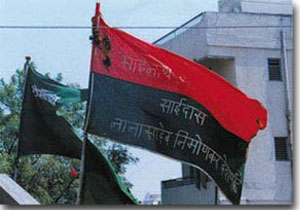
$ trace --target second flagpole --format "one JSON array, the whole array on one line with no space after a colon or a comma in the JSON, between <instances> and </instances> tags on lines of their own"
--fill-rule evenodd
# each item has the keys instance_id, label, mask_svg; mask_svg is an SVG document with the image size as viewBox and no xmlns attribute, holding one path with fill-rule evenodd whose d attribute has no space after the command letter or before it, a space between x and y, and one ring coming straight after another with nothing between
<instances>
[{"instance_id":1,"label":"second flagpole","mask_svg":"<svg viewBox=\"0 0 300 210\"><path fill-rule=\"evenodd\" d=\"M90 71L89 86L89 95L87 107L86 111L86 115L84 129L84 138L82 143L81 156L81 161L79 177L79 187L77 197L77 205L79 205L82 203L83 197L84 180L85 166L86 152L86 147L88 139L88 135L86 131L87 129L87 124L89 116L92 96L92 89L93 75ZM95 52L94 40L97 38L98 34L100 19L100 3L96 3L95 15L92 19L92 26L93 24L92 31L92 37L91 35L92 45L91 61L90 70L91 70L93 62L94 62L94 50Z\"/></svg>"},{"instance_id":2,"label":"second flagpole","mask_svg":"<svg viewBox=\"0 0 300 210\"><path fill-rule=\"evenodd\" d=\"M27 81L27 74L29 66L29 65L31 58L30 56L27 56L25 57L26 61L24 65L24 78L23 91L23 95L22 104L24 103L24 98L25 92ZM17 144L17 154L14 163L14 173L13 178L15 182L17 182L18 176L19 167L18 169L19 155L19 147ZM20 131L21 127L19 123L19 132L16 137L16 139L17 137L19 142L20 140ZM20 122L22 121L21 119L23 114L22 113L23 108L23 104L22 107L20 118Z\"/></svg>"}]
</instances>

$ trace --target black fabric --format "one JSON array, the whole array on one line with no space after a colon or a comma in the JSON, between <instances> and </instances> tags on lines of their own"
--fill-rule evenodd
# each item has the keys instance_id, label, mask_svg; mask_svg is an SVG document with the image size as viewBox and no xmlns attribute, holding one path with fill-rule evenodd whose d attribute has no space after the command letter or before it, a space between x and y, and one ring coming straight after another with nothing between
<instances>
[{"instance_id":1,"label":"black fabric","mask_svg":"<svg viewBox=\"0 0 300 210\"><path fill-rule=\"evenodd\" d=\"M87 139L86 146L86 154L83 187L82 200L82 204L108 204L112 205L129 204L135 205L137 203L131 194L127 186L124 185L116 173L112 165L100 151Z\"/></svg>"},{"instance_id":2,"label":"black fabric","mask_svg":"<svg viewBox=\"0 0 300 210\"><path fill-rule=\"evenodd\" d=\"M23 102L22 106L20 128L20 136L18 150L18 156L34 154L51 154L64 156L72 158L76 158L80 159L81 149L81 141L72 127L63 117L58 115L56 111L59 107L65 103L80 101L80 91L74 88L70 88L42 75L30 68L28 70ZM59 97L56 100L55 97Z\"/></svg>"},{"instance_id":3,"label":"black fabric","mask_svg":"<svg viewBox=\"0 0 300 210\"><path fill-rule=\"evenodd\" d=\"M238 204L240 200L248 143L224 129L209 112L200 104L187 97L177 94L127 82L106 76L94 73L93 80L91 107L87 123L87 132L113 140L121 143L135 146L149 150L193 165L199 168L212 178L224 193L234 204ZM167 100L178 104L178 109L171 114L167 114L163 106ZM203 122L194 115L200 113L205 117Z\"/></svg>"},{"instance_id":4,"label":"black fabric","mask_svg":"<svg viewBox=\"0 0 300 210\"><path fill-rule=\"evenodd\" d=\"M81 90L68 87L50 79L38 73L31 66L28 70L26 85L22 108L20 131L20 137L18 149L18 156L37 154L50 154L63 156L73 158L81 159L82 141L73 128L63 117L58 115L57 110L62 105L72 102L77 102L87 100L87 89ZM127 188L122 182L116 173L114 167L94 145L87 140L85 169L84 178L84 182L82 190L83 197L81 200L83 204L135 204L135 200Z\"/></svg>"}]
</instances>

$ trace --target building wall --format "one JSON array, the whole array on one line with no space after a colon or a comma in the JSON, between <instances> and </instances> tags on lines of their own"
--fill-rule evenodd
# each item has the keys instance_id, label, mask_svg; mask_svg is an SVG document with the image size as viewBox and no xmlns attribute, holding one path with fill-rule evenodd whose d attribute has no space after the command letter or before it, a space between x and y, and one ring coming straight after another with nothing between
<instances>
[{"instance_id":1,"label":"building wall","mask_svg":"<svg viewBox=\"0 0 300 210\"><path fill-rule=\"evenodd\" d=\"M275 158L274 135L272 131L272 127L275 126L278 130L285 131L286 127L285 120L275 121L275 123L272 119L275 113L270 108L268 101L269 91L269 86L267 64L267 58L273 53L266 50L252 49L242 50L236 57L236 67L238 75L238 87L240 88L250 96L257 99L265 106L268 111L268 127L263 131L259 131L258 135L253 139L249 147L249 154L246 166L245 173L244 187L242 196L248 200L257 200L266 201L266 203L270 202L274 200L276 189L276 178L277 174L276 171ZM282 104L278 104L278 109L282 114L285 110L284 103ZM272 94L270 97L274 97L275 101L279 99ZM283 93L281 89L279 87L279 92Z\"/></svg>"},{"instance_id":2,"label":"building wall","mask_svg":"<svg viewBox=\"0 0 300 210\"><path fill-rule=\"evenodd\" d=\"M291 7L292 1L290 0L242 0L241 3L241 7L243 12L262 13L282 14L292 14L292 5Z\"/></svg>"},{"instance_id":3,"label":"building wall","mask_svg":"<svg viewBox=\"0 0 300 210\"><path fill-rule=\"evenodd\" d=\"M215 203L215 186L213 182L208 182L207 185L207 189L205 189L201 188L200 190L193 185L195 184L182 186L172 188L162 189L162 204L165 205L214 205Z\"/></svg>"},{"instance_id":4,"label":"building wall","mask_svg":"<svg viewBox=\"0 0 300 210\"><path fill-rule=\"evenodd\" d=\"M219 0L218 3L219 11L222 12L240 12L242 8L241 7L241 0Z\"/></svg>"},{"instance_id":5,"label":"building wall","mask_svg":"<svg viewBox=\"0 0 300 210\"><path fill-rule=\"evenodd\" d=\"M199 61L198 62L203 65L210 69L216 73L220 75L228 81L233 85L235 86L237 85L236 78L235 60L231 58L232 59L227 59L209 58L211 59L206 59Z\"/></svg>"},{"instance_id":6,"label":"building wall","mask_svg":"<svg viewBox=\"0 0 300 210\"><path fill-rule=\"evenodd\" d=\"M264 130L259 132L257 136L253 138L249 147L248 158L245 171L245 177L242 198L244 203L271 204L283 203L283 204L292 202L292 188L291 165L290 161L275 161L275 152L274 137L287 136L286 106L287 106L285 81L278 82L269 81L268 68L268 58L282 58L280 34L281 29L285 31L287 52L287 63L289 78L289 92L293 92L292 48L293 44L292 29L287 27L235 28L213 28L216 26L239 26L256 25L267 26L274 25L283 26L292 25L292 16L282 15L257 14L243 13L227 13L207 12L202 14L199 25L204 25L208 27L205 30L201 29L204 35L191 37L190 39L175 38L165 42L161 41L161 46L193 59L203 61L215 71L227 79L248 95L258 100L265 106L268 111L268 127ZM192 43L201 43L204 48L198 49L185 47ZM288 105L292 106L293 99L291 97ZM228 58L233 58L234 61L224 61ZM183 33L178 37L184 37ZM170 41L173 45L168 45Z\"/></svg>"},{"instance_id":7,"label":"building wall","mask_svg":"<svg viewBox=\"0 0 300 210\"><path fill-rule=\"evenodd\" d=\"M176 31L175 33L171 33L165 40L164 38L161 42L155 43L158 45L162 45L166 49L171 49L172 52L179 54L183 54L188 58L192 60L196 58L195 55L195 52L197 56L205 56L207 48L207 46L206 42L201 42L201 40L205 40L206 38L205 31L197 28L196 27L204 27L204 26L201 21L200 23L195 25L195 22L200 20L202 19L202 15L200 14L198 18L197 17L195 21L192 21L188 24L184 25L184 28ZM188 26L192 26L196 28L194 28L190 30L186 30ZM194 38L197 37L197 39Z\"/></svg>"},{"instance_id":8,"label":"building wall","mask_svg":"<svg viewBox=\"0 0 300 210\"><path fill-rule=\"evenodd\" d=\"M292 14L292 0L219 0L218 3L220 12L243 12L256 13L287 14Z\"/></svg>"}]
</instances>

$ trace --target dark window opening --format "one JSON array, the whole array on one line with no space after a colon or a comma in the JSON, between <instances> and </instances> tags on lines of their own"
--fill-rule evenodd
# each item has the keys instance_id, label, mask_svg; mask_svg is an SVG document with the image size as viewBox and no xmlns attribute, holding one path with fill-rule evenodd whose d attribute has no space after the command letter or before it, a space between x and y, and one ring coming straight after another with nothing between
<instances>
[{"instance_id":1,"label":"dark window opening","mask_svg":"<svg viewBox=\"0 0 300 210\"><path fill-rule=\"evenodd\" d=\"M287 137L275 137L275 152L276 160L278 161L282 161L289 160L288 152Z\"/></svg>"},{"instance_id":2,"label":"dark window opening","mask_svg":"<svg viewBox=\"0 0 300 210\"><path fill-rule=\"evenodd\" d=\"M269 78L269 80L282 81L281 71L280 64L281 66L280 62L280 59L274 58L269 58L268 61Z\"/></svg>"}]
</instances>

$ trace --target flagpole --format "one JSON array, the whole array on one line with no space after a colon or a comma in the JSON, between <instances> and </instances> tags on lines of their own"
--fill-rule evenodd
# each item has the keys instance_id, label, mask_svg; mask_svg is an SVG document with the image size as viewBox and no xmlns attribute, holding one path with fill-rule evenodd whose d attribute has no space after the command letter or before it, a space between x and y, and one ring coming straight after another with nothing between
<instances>
[{"instance_id":1,"label":"flagpole","mask_svg":"<svg viewBox=\"0 0 300 210\"><path fill-rule=\"evenodd\" d=\"M82 143L81 156L81 161L79 177L79 187L77 197L77 205L80 205L82 201L82 191L84 183L84 177L85 167L86 151L86 147L88 135L85 131L84 134L84 139Z\"/></svg>"},{"instance_id":2,"label":"flagpole","mask_svg":"<svg viewBox=\"0 0 300 210\"><path fill-rule=\"evenodd\" d=\"M25 57L26 60L24 66L24 77L23 90L22 105L20 118L19 129L19 133L17 134L17 138L20 138L20 132L21 126L20 127L21 122L24 99L26 85L27 83L27 76L29 65L29 63L31 59L30 55ZM18 167L19 153L19 146L17 143L17 155L14 162L14 174L13 179L16 183L17 182L19 169ZM17 140L20 141L20 140L21 139Z\"/></svg>"},{"instance_id":3,"label":"flagpole","mask_svg":"<svg viewBox=\"0 0 300 210\"><path fill-rule=\"evenodd\" d=\"M85 183L84 182L85 163L86 155L86 147L88 139L87 129L87 125L90 112L90 108L92 97L93 87L92 82L93 84L93 74L94 73L90 72L89 85L89 94L87 108L85 120L84 131L84 139L82 143L81 156L81 161L79 179L79 187L77 197L77 205L81 205L83 198L83 188ZM90 70L92 70L92 65L94 61L94 50L95 52L94 41L95 39L98 34L96 31L98 30L100 21L100 4L98 1L96 4L95 14L92 20L92 26L93 24L92 30L92 34L93 34L91 38L92 42L92 46L91 61Z\"/></svg>"}]
</instances>

